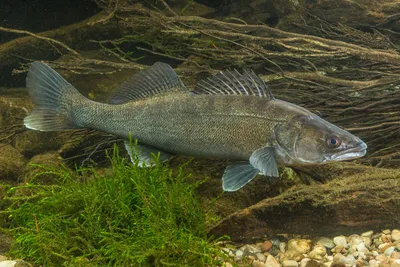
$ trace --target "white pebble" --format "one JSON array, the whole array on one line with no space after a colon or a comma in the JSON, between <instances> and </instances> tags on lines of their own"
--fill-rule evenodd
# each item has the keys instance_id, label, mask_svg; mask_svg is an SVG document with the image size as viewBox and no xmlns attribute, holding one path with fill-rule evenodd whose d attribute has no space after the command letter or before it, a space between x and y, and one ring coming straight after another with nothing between
<instances>
[{"instance_id":1,"label":"white pebble","mask_svg":"<svg viewBox=\"0 0 400 267\"><path fill-rule=\"evenodd\" d=\"M390 234L391 233L390 229L386 229L382 231L384 234Z\"/></svg>"},{"instance_id":2,"label":"white pebble","mask_svg":"<svg viewBox=\"0 0 400 267\"><path fill-rule=\"evenodd\" d=\"M305 267L310 260L309 258L303 258L300 262L300 267Z\"/></svg>"},{"instance_id":3,"label":"white pebble","mask_svg":"<svg viewBox=\"0 0 400 267\"><path fill-rule=\"evenodd\" d=\"M264 254L262 253L258 253L257 252L256 257L259 261L265 262L266 258Z\"/></svg>"},{"instance_id":4,"label":"white pebble","mask_svg":"<svg viewBox=\"0 0 400 267\"><path fill-rule=\"evenodd\" d=\"M329 267L334 263L332 262L326 262L323 264L327 267Z\"/></svg>"},{"instance_id":5,"label":"white pebble","mask_svg":"<svg viewBox=\"0 0 400 267\"><path fill-rule=\"evenodd\" d=\"M342 254L340 253L336 253L338 254L334 255L333 261L336 262L343 262L345 258L346 257Z\"/></svg>"},{"instance_id":6,"label":"white pebble","mask_svg":"<svg viewBox=\"0 0 400 267\"><path fill-rule=\"evenodd\" d=\"M371 237L373 235L373 231L371 230L366 232L365 232L360 235L363 237Z\"/></svg>"},{"instance_id":7,"label":"white pebble","mask_svg":"<svg viewBox=\"0 0 400 267\"><path fill-rule=\"evenodd\" d=\"M357 251L367 253L365 252L369 252L369 251L366 247L364 243L359 243L361 244L358 244L356 248L357 248Z\"/></svg>"},{"instance_id":8,"label":"white pebble","mask_svg":"<svg viewBox=\"0 0 400 267\"><path fill-rule=\"evenodd\" d=\"M309 253L309 257L313 259L321 260L326 254L326 248L322 245L318 245L314 246L313 250Z\"/></svg>"},{"instance_id":9,"label":"white pebble","mask_svg":"<svg viewBox=\"0 0 400 267\"><path fill-rule=\"evenodd\" d=\"M334 237L333 242L334 242L336 246L340 245L344 247L347 247L347 243L346 238L345 236L336 236L338 237Z\"/></svg>"},{"instance_id":10,"label":"white pebble","mask_svg":"<svg viewBox=\"0 0 400 267\"><path fill-rule=\"evenodd\" d=\"M266 261L265 265L269 267L281 267L277 260L271 255L268 255Z\"/></svg>"},{"instance_id":11,"label":"white pebble","mask_svg":"<svg viewBox=\"0 0 400 267\"><path fill-rule=\"evenodd\" d=\"M384 252L385 255L389 257L390 257L393 252L394 252L395 249L396 248L392 246L392 247L387 248Z\"/></svg>"},{"instance_id":12,"label":"white pebble","mask_svg":"<svg viewBox=\"0 0 400 267\"><path fill-rule=\"evenodd\" d=\"M329 249L333 249L331 248L335 247L335 244L332 239L324 237L320 238L317 242L317 244L318 244L322 245Z\"/></svg>"},{"instance_id":13,"label":"white pebble","mask_svg":"<svg viewBox=\"0 0 400 267\"><path fill-rule=\"evenodd\" d=\"M286 250L286 243L284 242L280 242L279 245L279 249L283 254Z\"/></svg>"},{"instance_id":14,"label":"white pebble","mask_svg":"<svg viewBox=\"0 0 400 267\"><path fill-rule=\"evenodd\" d=\"M238 249L235 253L235 256L241 259L243 256L243 251L239 249L239 251Z\"/></svg>"},{"instance_id":15,"label":"white pebble","mask_svg":"<svg viewBox=\"0 0 400 267\"><path fill-rule=\"evenodd\" d=\"M254 262L253 260L252 267L265 267L267 266L264 262L256 260Z\"/></svg>"},{"instance_id":16,"label":"white pebble","mask_svg":"<svg viewBox=\"0 0 400 267\"><path fill-rule=\"evenodd\" d=\"M8 260L4 260L6 261L1 261L0 263L0 267L14 267L17 262L16 261Z\"/></svg>"},{"instance_id":17,"label":"white pebble","mask_svg":"<svg viewBox=\"0 0 400 267\"><path fill-rule=\"evenodd\" d=\"M288 243L288 250L293 250L298 252L302 254L306 253L310 251L311 240L303 239L290 239Z\"/></svg>"},{"instance_id":18,"label":"white pebble","mask_svg":"<svg viewBox=\"0 0 400 267\"><path fill-rule=\"evenodd\" d=\"M298 267L298 263L294 260L284 260L282 264L283 267Z\"/></svg>"},{"instance_id":19,"label":"white pebble","mask_svg":"<svg viewBox=\"0 0 400 267\"><path fill-rule=\"evenodd\" d=\"M349 245L351 246L355 245L356 246L360 244L361 243L363 243L363 238L362 240L361 236L357 235L351 235L349 238Z\"/></svg>"},{"instance_id":20,"label":"white pebble","mask_svg":"<svg viewBox=\"0 0 400 267\"><path fill-rule=\"evenodd\" d=\"M391 234L392 240L395 241L400 240L400 230L396 229L394 229Z\"/></svg>"}]
</instances>

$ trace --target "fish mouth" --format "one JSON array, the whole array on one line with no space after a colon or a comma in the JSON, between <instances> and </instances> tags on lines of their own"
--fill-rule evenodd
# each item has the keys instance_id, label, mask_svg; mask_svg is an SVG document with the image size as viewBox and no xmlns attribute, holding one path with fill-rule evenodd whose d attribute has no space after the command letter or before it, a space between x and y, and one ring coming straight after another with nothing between
<instances>
[{"instance_id":1,"label":"fish mouth","mask_svg":"<svg viewBox=\"0 0 400 267\"><path fill-rule=\"evenodd\" d=\"M356 146L352 148L347 149L334 154L330 157L330 160L338 161L349 160L359 158L364 156L367 152L367 146L363 141Z\"/></svg>"}]
</instances>

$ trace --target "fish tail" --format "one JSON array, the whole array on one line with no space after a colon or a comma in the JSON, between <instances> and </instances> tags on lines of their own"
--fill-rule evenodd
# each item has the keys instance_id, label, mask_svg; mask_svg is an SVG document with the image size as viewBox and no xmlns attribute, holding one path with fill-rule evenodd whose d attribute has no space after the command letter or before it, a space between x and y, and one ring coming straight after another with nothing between
<instances>
[{"instance_id":1,"label":"fish tail","mask_svg":"<svg viewBox=\"0 0 400 267\"><path fill-rule=\"evenodd\" d=\"M71 115L72 104L78 99L86 99L78 90L69 83L59 74L49 66L41 62L36 61L31 64L26 80L26 85L34 103L36 104L36 108L24 119L24 125L30 129L42 131L55 131L72 129L76 128L80 128L74 121Z\"/></svg>"}]
</instances>

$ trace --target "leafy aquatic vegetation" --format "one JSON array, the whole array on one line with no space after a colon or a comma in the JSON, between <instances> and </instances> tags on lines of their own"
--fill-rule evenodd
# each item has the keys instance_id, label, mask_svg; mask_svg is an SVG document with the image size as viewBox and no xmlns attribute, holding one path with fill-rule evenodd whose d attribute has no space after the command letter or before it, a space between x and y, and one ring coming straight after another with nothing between
<instances>
[{"instance_id":1,"label":"leafy aquatic vegetation","mask_svg":"<svg viewBox=\"0 0 400 267\"><path fill-rule=\"evenodd\" d=\"M174 172L170 169L156 162L152 168L139 168L137 164L128 163L115 152L111 158L112 168L108 174L102 174L92 169L83 169L73 172L66 169L44 169L44 173L51 172L57 174L59 185L44 186L31 184L8 189L8 200L15 199L21 202L21 198L17 196L21 191L29 199L5 211L11 219L9 228L16 241L10 253L13 257L17 257L46 266L217 266L221 264L221 259L225 257L221 252L216 240L211 240L206 236L208 223L210 217L197 200L194 191L198 184L188 181L190 175L184 171L184 165Z\"/></svg>"}]
</instances>

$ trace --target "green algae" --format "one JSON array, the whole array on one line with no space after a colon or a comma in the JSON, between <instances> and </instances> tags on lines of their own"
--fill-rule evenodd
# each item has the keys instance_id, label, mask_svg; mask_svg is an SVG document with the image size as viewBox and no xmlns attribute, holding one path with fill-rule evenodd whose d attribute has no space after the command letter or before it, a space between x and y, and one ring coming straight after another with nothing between
<instances>
[{"instance_id":1,"label":"green algae","mask_svg":"<svg viewBox=\"0 0 400 267\"><path fill-rule=\"evenodd\" d=\"M43 169L46 176L50 172L58 177L58 184L50 185L37 185L28 183L20 187L10 187L6 193L7 201L13 203L3 214L7 214L9 219L8 233L15 237L15 242L9 256L22 258L35 264L46 266L197 266L218 266L226 256L221 251L216 240L211 240L207 235L207 229L213 216L204 211L195 194L198 183L194 183L185 169L185 165L180 166L176 172L163 165L156 162L152 168L139 168L137 164L128 163L115 152L111 159L112 169L100 172L93 169L83 169L73 172L65 168Z\"/></svg>"}]
</instances>

